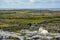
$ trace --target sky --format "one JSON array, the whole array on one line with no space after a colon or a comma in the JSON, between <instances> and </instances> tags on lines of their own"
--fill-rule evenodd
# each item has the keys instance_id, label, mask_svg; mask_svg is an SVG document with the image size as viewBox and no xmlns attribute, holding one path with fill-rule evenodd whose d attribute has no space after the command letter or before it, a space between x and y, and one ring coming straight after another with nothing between
<instances>
[{"instance_id":1,"label":"sky","mask_svg":"<svg viewBox=\"0 0 60 40\"><path fill-rule=\"evenodd\" d=\"M47 8L60 8L60 0L0 0L0 9L34 9Z\"/></svg>"}]
</instances>

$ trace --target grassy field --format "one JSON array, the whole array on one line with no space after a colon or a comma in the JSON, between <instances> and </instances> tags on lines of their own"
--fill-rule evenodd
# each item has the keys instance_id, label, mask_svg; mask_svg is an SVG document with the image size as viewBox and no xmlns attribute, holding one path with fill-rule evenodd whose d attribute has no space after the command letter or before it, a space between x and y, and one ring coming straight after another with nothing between
<instances>
[{"instance_id":1,"label":"grassy field","mask_svg":"<svg viewBox=\"0 0 60 40\"><path fill-rule=\"evenodd\" d=\"M22 26L26 26L24 27L29 26L30 28L31 25L30 24L36 23L40 23L44 21L48 21L52 20L52 21L56 20L60 20L60 11L56 11L46 10L0 10L0 28L11 27L12 27L16 26L17 28ZM15 29L14 28L14 30L15 30ZM12 31L13 31L13 30L12 29Z\"/></svg>"}]
</instances>

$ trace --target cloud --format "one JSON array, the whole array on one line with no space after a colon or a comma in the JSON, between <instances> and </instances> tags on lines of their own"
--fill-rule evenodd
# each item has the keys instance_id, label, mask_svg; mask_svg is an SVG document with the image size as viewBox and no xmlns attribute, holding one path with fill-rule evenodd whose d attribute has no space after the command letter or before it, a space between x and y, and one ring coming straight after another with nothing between
<instances>
[{"instance_id":1,"label":"cloud","mask_svg":"<svg viewBox=\"0 0 60 40\"><path fill-rule=\"evenodd\" d=\"M0 8L52 8L56 7L57 9L59 7L60 9L60 0L0 0Z\"/></svg>"},{"instance_id":2,"label":"cloud","mask_svg":"<svg viewBox=\"0 0 60 40\"><path fill-rule=\"evenodd\" d=\"M34 3L36 1L34 0L30 0L30 2Z\"/></svg>"}]
</instances>

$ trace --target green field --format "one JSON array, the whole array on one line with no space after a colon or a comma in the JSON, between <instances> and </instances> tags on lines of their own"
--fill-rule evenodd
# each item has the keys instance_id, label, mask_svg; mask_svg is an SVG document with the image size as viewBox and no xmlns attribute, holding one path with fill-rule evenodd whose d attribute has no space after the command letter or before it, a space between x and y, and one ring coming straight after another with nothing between
<instances>
[{"instance_id":1,"label":"green field","mask_svg":"<svg viewBox=\"0 0 60 40\"><path fill-rule=\"evenodd\" d=\"M42 22L45 21L53 21L48 23L52 23L55 19L55 21L60 21L60 11L56 11L46 10L0 10L0 29L6 28L9 27L13 27L14 28L14 26L18 28L19 27L24 27L22 29L27 26L30 27L31 25L29 24L37 23L37 24ZM10 31L16 31L16 29L13 29L13 30Z\"/></svg>"}]
</instances>

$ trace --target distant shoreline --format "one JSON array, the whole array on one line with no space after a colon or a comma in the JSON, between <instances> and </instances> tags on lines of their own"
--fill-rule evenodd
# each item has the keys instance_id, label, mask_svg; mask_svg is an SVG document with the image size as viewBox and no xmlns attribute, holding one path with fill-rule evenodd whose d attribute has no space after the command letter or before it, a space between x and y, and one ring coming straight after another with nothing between
<instances>
[{"instance_id":1,"label":"distant shoreline","mask_svg":"<svg viewBox=\"0 0 60 40\"><path fill-rule=\"evenodd\" d=\"M47 10L56 11L60 11L60 8L42 8L38 9L40 8L34 8L36 9L33 8L29 9L31 8L27 9L29 8L25 9L27 8L21 9L16 9L12 8L14 9L10 8L12 9L8 8L3 8L5 9L0 9L1 10Z\"/></svg>"}]
</instances>

